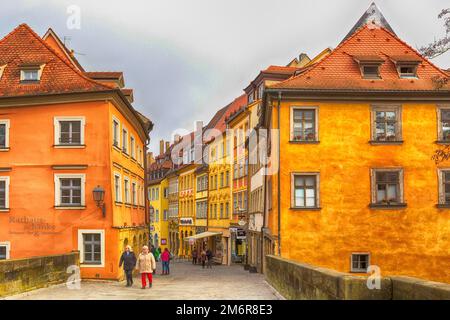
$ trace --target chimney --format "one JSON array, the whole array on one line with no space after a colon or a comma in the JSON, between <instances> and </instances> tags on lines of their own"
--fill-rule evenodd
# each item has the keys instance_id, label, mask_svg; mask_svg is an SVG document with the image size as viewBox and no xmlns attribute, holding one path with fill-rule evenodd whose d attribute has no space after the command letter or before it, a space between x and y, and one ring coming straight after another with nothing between
<instances>
[{"instance_id":1,"label":"chimney","mask_svg":"<svg viewBox=\"0 0 450 320\"><path fill-rule=\"evenodd\" d=\"M169 150L170 146L170 142L168 141L166 141L165 153L166 152Z\"/></svg>"},{"instance_id":2,"label":"chimney","mask_svg":"<svg viewBox=\"0 0 450 320\"><path fill-rule=\"evenodd\" d=\"M160 155L164 154L164 140L160 140L160 146L159 153Z\"/></svg>"}]
</instances>

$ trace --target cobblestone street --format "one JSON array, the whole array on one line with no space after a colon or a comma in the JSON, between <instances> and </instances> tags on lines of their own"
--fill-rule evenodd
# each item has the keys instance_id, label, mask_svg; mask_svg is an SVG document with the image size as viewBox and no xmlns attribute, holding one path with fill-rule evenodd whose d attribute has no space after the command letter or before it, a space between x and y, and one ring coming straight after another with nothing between
<instances>
[{"instance_id":1,"label":"cobblestone street","mask_svg":"<svg viewBox=\"0 0 450 320\"><path fill-rule=\"evenodd\" d=\"M93 300L100 299L104 300L125 299L148 300L165 299L197 300L232 299L240 300L245 299L255 300L266 299L279 299L280 297L264 280L264 276L260 274L252 274L244 270L242 266L237 265L229 266L213 266L213 269L204 269L200 266L195 266L187 262L173 262L171 266L171 275L160 276L161 266L158 262L158 274L154 277L152 289L141 290L140 278L135 277L133 287L129 288L125 287L125 282L101 281L90 281L82 282L80 290L72 290L63 285L40 289L19 295L8 297L8 299L38 300L42 299L49 300L55 299L68 300Z\"/></svg>"}]
</instances>

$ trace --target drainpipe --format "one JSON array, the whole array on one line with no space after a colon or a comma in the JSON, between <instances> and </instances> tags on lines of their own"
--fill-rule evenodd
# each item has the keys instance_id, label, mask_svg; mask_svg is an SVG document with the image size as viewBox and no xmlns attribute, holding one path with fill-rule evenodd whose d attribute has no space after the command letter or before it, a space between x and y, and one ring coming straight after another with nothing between
<instances>
[{"instance_id":1,"label":"drainpipe","mask_svg":"<svg viewBox=\"0 0 450 320\"><path fill-rule=\"evenodd\" d=\"M265 258L264 254L265 250L264 251L265 235L266 225L267 221L266 220L267 200L267 194L266 190L267 190L266 186L267 182L267 176L264 171L263 192L264 197L263 206L263 224L261 232L261 273L265 273L264 262L265 264L264 258ZM267 136L266 138L266 149L267 147ZM258 154L259 150L257 148L257 156L259 156ZM267 150L265 150L266 154L267 156Z\"/></svg>"},{"instance_id":2,"label":"drainpipe","mask_svg":"<svg viewBox=\"0 0 450 320\"><path fill-rule=\"evenodd\" d=\"M280 198L281 198L280 194L281 176L280 177L281 171L281 164L280 160L281 148L281 140L280 119L280 111L281 95L282 97L281 92L278 92L277 111L277 127L279 131L278 136L278 164L277 185L277 199L278 221L278 254L281 258L281 207Z\"/></svg>"}]
</instances>

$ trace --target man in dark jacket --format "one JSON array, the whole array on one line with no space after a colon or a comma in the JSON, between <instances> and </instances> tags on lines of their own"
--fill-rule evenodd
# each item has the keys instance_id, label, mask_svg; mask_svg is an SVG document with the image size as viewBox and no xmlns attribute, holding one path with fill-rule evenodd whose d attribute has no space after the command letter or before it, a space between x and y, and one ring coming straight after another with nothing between
<instances>
[{"instance_id":1,"label":"man in dark jacket","mask_svg":"<svg viewBox=\"0 0 450 320\"><path fill-rule=\"evenodd\" d=\"M135 254L131 251L131 246L127 245L120 259L119 268L123 265L123 267L126 277L127 281L127 285L125 286L129 287L132 286L133 282L133 278L132 273L136 265L136 258Z\"/></svg>"}]
</instances>

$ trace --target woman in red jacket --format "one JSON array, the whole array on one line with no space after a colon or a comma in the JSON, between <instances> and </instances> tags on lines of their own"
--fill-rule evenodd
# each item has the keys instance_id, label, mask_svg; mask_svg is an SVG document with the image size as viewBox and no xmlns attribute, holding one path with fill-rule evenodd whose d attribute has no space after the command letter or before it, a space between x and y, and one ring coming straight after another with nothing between
<instances>
[{"instance_id":1,"label":"woman in red jacket","mask_svg":"<svg viewBox=\"0 0 450 320\"><path fill-rule=\"evenodd\" d=\"M166 248L165 247L164 251L161 256L162 266L162 274L164 275L168 275L170 272L169 263L170 265L170 253L168 249Z\"/></svg>"}]
</instances>

